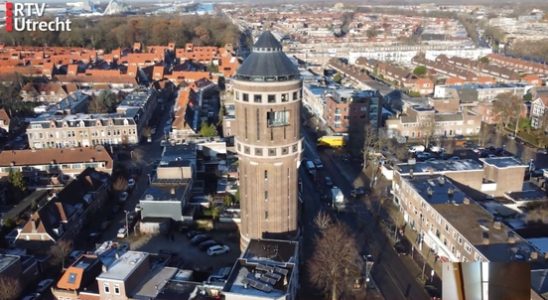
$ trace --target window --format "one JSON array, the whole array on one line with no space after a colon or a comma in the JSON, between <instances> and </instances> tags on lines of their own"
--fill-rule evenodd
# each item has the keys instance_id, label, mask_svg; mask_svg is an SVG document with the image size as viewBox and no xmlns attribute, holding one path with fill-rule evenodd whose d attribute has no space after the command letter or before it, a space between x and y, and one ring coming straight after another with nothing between
<instances>
[{"instance_id":1,"label":"window","mask_svg":"<svg viewBox=\"0 0 548 300\"><path fill-rule=\"evenodd\" d=\"M288 102L289 100L289 94L284 93L284 94L281 95L281 101L284 102Z\"/></svg>"},{"instance_id":2,"label":"window","mask_svg":"<svg viewBox=\"0 0 548 300\"><path fill-rule=\"evenodd\" d=\"M244 153L246 154L250 154L250 147L246 146L244 148Z\"/></svg>"},{"instance_id":3,"label":"window","mask_svg":"<svg viewBox=\"0 0 548 300\"><path fill-rule=\"evenodd\" d=\"M254 97L254 103L261 103L262 101L262 95L260 94L255 94Z\"/></svg>"},{"instance_id":4,"label":"window","mask_svg":"<svg viewBox=\"0 0 548 300\"><path fill-rule=\"evenodd\" d=\"M265 210L264 215L265 220L268 220L268 211L266 211Z\"/></svg>"},{"instance_id":5,"label":"window","mask_svg":"<svg viewBox=\"0 0 548 300\"><path fill-rule=\"evenodd\" d=\"M294 93L293 91L293 100L297 100L298 98L298 94L296 90Z\"/></svg>"},{"instance_id":6,"label":"window","mask_svg":"<svg viewBox=\"0 0 548 300\"><path fill-rule=\"evenodd\" d=\"M285 126L289 125L289 111L272 111L267 113L267 123L269 127Z\"/></svg>"},{"instance_id":7,"label":"window","mask_svg":"<svg viewBox=\"0 0 548 300\"><path fill-rule=\"evenodd\" d=\"M249 95L247 93L243 93L242 95L243 99L244 102L248 102L249 100Z\"/></svg>"},{"instance_id":8,"label":"window","mask_svg":"<svg viewBox=\"0 0 548 300\"><path fill-rule=\"evenodd\" d=\"M114 287L114 294L119 295L120 295L120 288L119 284L115 284Z\"/></svg>"},{"instance_id":9,"label":"window","mask_svg":"<svg viewBox=\"0 0 548 300\"><path fill-rule=\"evenodd\" d=\"M237 90L235 93L235 98L236 100L240 100L240 94Z\"/></svg>"},{"instance_id":10,"label":"window","mask_svg":"<svg viewBox=\"0 0 548 300\"><path fill-rule=\"evenodd\" d=\"M268 155L271 156L276 156L276 149L274 148L272 148L268 150Z\"/></svg>"},{"instance_id":11,"label":"window","mask_svg":"<svg viewBox=\"0 0 548 300\"><path fill-rule=\"evenodd\" d=\"M262 148L255 148L255 155L258 156L262 156Z\"/></svg>"},{"instance_id":12,"label":"window","mask_svg":"<svg viewBox=\"0 0 548 300\"><path fill-rule=\"evenodd\" d=\"M274 103L276 102L276 98L275 95L271 94L269 95L268 96L268 103Z\"/></svg>"},{"instance_id":13,"label":"window","mask_svg":"<svg viewBox=\"0 0 548 300\"><path fill-rule=\"evenodd\" d=\"M282 155L285 155L289 153L289 148L287 147L283 147L282 150Z\"/></svg>"},{"instance_id":14,"label":"window","mask_svg":"<svg viewBox=\"0 0 548 300\"><path fill-rule=\"evenodd\" d=\"M268 191L264 191L264 197L265 201L268 200Z\"/></svg>"},{"instance_id":15,"label":"window","mask_svg":"<svg viewBox=\"0 0 548 300\"><path fill-rule=\"evenodd\" d=\"M266 169L264 172L264 179L267 180L268 178L268 172Z\"/></svg>"},{"instance_id":16,"label":"window","mask_svg":"<svg viewBox=\"0 0 548 300\"><path fill-rule=\"evenodd\" d=\"M104 293L109 294L110 294L110 284L108 283L103 283L104 291Z\"/></svg>"}]
</instances>

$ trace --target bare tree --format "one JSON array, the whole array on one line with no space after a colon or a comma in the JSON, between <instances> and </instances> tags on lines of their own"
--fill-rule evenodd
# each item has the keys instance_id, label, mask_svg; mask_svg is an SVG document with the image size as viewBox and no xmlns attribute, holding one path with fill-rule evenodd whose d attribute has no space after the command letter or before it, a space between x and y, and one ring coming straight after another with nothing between
<instances>
[{"instance_id":1,"label":"bare tree","mask_svg":"<svg viewBox=\"0 0 548 300\"><path fill-rule=\"evenodd\" d=\"M0 299L5 299L9 300L14 299L18 299L19 296L21 292L21 288L20 283L16 278L5 276L0 276Z\"/></svg>"},{"instance_id":2,"label":"bare tree","mask_svg":"<svg viewBox=\"0 0 548 300\"><path fill-rule=\"evenodd\" d=\"M510 93L504 93L498 95L493 102L493 111L494 111L499 129L502 127L509 127L514 120L517 124L520 118L520 114L522 110L522 105L523 101L517 96Z\"/></svg>"},{"instance_id":3,"label":"bare tree","mask_svg":"<svg viewBox=\"0 0 548 300\"><path fill-rule=\"evenodd\" d=\"M53 265L56 265L61 264L62 269L64 269L65 265L64 266L65 260L65 259L72 250L73 245L72 241L64 240L59 240L55 245L51 247L50 252L52 259L51 261Z\"/></svg>"},{"instance_id":4,"label":"bare tree","mask_svg":"<svg viewBox=\"0 0 548 300\"><path fill-rule=\"evenodd\" d=\"M435 132L435 128L436 124L433 116L427 120L421 121L419 125L419 128L420 136L424 138L425 146L427 149L429 146L430 141L433 136L434 136Z\"/></svg>"},{"instance_id":5,"label":"bare tree","mask_svg":"<svg viewBox=\"0 0 548 300\"><path fill-rule=\"evenodd\" d=\"M315 239L315 249L313 255L308 264L308 268L311 282L317 287L330 294L332 300L336 300L351 289L351 285L355 279L361 276L362 268L362 264L355 238L344 225L338 222L331 222L332 224L320 232Z\"/></svg>"},{"instance_id":6,"label":"bare tree","mask_svg":"<svg viewBox=\"0 0 548 300\"><path fill-rule=\"evenodd\" d=\"M333 222L331 218L327 212L321 211L314 219L314 223L317 227L319 229L322 231L328 228L332 223Z\"/></svg>"},{"instance_id":7,"label":"bare tree","mask_svg":"<svg viewBox=\"0 0 548 300\"><path fill-rule=\"evenodd\" d=\"M117 176L119 177L115 178L112 184L112 187L114 191L118 192L122 192L126 190L128 186L128 182L126 178L122 176Z\"/></svg>"}]
</instances>

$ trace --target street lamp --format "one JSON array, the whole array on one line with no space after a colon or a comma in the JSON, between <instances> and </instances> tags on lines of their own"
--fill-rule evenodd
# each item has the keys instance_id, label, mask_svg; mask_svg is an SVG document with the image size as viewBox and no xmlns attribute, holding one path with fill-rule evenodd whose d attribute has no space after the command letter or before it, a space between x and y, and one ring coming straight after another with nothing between
<instances>
[{"instance_id":1,"label":"street lamp","mask_svg":"<svg viewBox=\"0 0 548 300\"><path fill-rule=\"evenodd\" d=\"M129 227L128 216L130 212L128 210L124 210L125 216L125 218L126 236L130 237L129 236Z\"/></svg>"}]
</instances>

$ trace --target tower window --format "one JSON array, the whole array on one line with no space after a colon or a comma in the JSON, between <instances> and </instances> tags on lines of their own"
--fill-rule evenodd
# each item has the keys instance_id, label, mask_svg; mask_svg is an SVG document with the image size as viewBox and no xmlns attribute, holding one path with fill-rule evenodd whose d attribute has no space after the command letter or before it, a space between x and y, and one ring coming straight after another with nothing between
<instances>
[{"instance_id":1,"label":"tower window","mask_svg":"<svg viewBox=\"0 0 548 300\"><path fill-rule=\"evenodd\" d=\"M248 102L249 100L249 94L245 93L243 93L242 96L243 98L241 99L245 102Z\"/></svg>"},{"instance_id":2,"label":"tower window","mask_svg":"<svg viewBox=\"0 0 548 300\"><path fill-rule=\"evenodd\" d=\"M268 172L266 169L264 172L264 179L267 180L268 178Z\"/></svg>"},{"instance_id":3,"label":"tower window","mask_svg":"<svg viewBox=\"0 0 548 300\"><path fill-rule=\"evenodd\" d=\"M264 196L265 200L268 200L268 191L264 191Z\"/></svg>"},{"instance_id":4,"label":"tower window","mask_svg":"<svg viewBox=\"0 0 548 300\"><path fill-rule=\"evenodd\" d=\"M282 150L282 155L285 155L289 153L289 148L287 147L283 147Z\"/></svg>"},{"instance_id":5,"label":"tower window","mask_svg":"<svg viewBox=\"0 0 548 300\"><path fill-rule=\"evenodd\" d=\"M245 146L244 149L244 153L246 154L250 154L250 148L247 146Z\"/></svg>"},{"instance_id":6,"label":"tower window","mask_svg":"<svg viewBox=\"0 0 548 300\"><path fill-rule=\"evenodd\" d=\"M289 125L289 111L271 111L267 113L267 123L269 127L285 126Z\"/></svg>"},{"instance_id":7,"label":"tower window","mask_svg":"<svg viewBox=\"0 0 548 300\"><path fill-rule=\"evenodd\" d=\"M268 96L268 103L275 103L276 101L276 96L272 94L271 94L269 95Z\"/></svg>"},{"instance_id":8,"label":"tower window","mask_svg":"<svg viewBox=\"0 0 548 300\"><path fill-rule=\"evenodd\" d=\"M266 211L265 210L264 215L265 220L268 220L268 211Z\"/></svg>"},{"instance_id":9,"label":"tower window","mask_svg":"<svg viewBox=\"0 0 548 300\"><path fill-rule=\"evenodd\" d=\"M274 148L272 148L268 150L269 157L270 156L276 156L276 149Z\"/></svg>"},{"instance_id":10,"label":"tower window","mask_svg":"<svg viewBox=\"0 0 548 300\"><path fill-rule=\"evenodd\" d=\"M261 103L262 101L262 95L260 94L255 94L254 97L254 103Z\"/></svg>"},{"instance_id":11,"label":"tower window","mask_svg":"<svg viewBox=\"0 0 548 300\"><path fill-rule=\"evenodd\" d=\"M262 152L262 148L255 148L255 155L258 156L262 156L263 150Z\"/></svg>"},{"instance_id":12,"label":"tower window","mask_svg":"<svg viewBox=\"0 0 548 300\"><path fill-rule=\"evenodd\" d=\"M293 91L293 100L297 100L298 98L298 94L296 90L294 93Z\"/></svg>"},{"instance_id":13,"label":"tower window","mask_svg":"<svg viewBox=\"0 0 548 300\"><path fill-rule=\"evenodd\" d=\"M235 98L236 100L240 100L240 94L237 90L235 93Z\"/></svg>"},{"instance_id":14,"label":"tower window","mask_svg":"<svg viewBox=\"0 0 548 300\"><path fill-rule=\"evenodd\" d=\"M289 100L289 94L285 93L284 92L281 96L281 101L284 102L288 102Z\"/></svg>"}]
</instances>

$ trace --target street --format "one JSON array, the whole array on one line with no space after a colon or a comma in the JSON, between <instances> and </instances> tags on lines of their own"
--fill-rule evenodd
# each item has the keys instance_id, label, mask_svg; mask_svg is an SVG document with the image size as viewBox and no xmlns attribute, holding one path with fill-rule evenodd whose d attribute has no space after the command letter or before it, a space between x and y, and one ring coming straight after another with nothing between
<instances>
[{"instance_id":1,"label":"street","mask_svg":"<svg viewBox=\"0 0 548 300\"><path fill-rule=\"evenodd\" d=\"M347 212L338 213L338 219L347 224L356 235L362 251L367 250L377 259L372 271L373 279L383 295L387 299L429 299L427 293L397 254L390 241L383 233L374 220L373 216L363 201L355 200L347 205ZM309 175L301 168L300 173L303 186L303 193L304 211L302 215L302 221L304 233L304 253L311 253L313 249L312 240L315 231L313 219L321 209L329 209L327 201L322 203L320 191ZM347 178L345 170L339 165L340 161L333 157L333 151L329 150L318 152L311 132L307 128L303 128L304 144L305 148L304 159L321 158L325 167L319 176L330 176L333 180L334 184L342 190L346 198L350 198L350 192L353 188L353 182Z\"/></svg>"}]
</instances>

